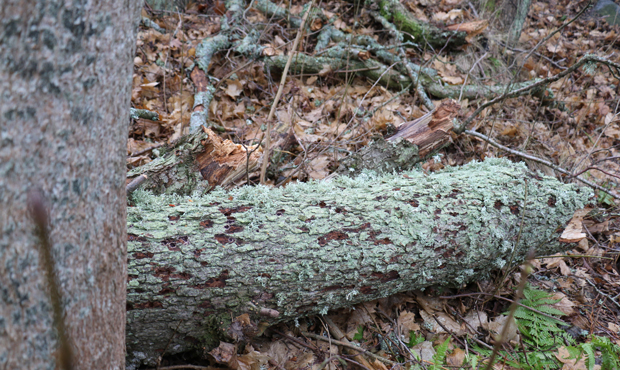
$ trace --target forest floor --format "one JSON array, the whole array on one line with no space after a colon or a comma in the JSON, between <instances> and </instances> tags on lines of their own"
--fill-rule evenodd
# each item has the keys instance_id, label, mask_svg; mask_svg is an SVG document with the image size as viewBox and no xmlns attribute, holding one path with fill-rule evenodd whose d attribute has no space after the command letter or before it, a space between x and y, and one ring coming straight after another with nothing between
<instances>
[{"instance_id":1,"label":"forest floor","mask_svg":"<svg viewBox=\"0 0 620 370\"><path fill-rule=\"evenodd\" d=\"M616 200L600 190L597 194L599 212L584 219L587 235L572 252L533 260L529 276L517 267L458 290L414 292L393 296L316 317L307 318L268 329L264 335L238 349L226 359L173 357L165 360L160 368L187 363L203 369L337 369L341 368L404 369L485 369L523 277L529 279L520 303L537 311L519 306L514 312L518 328L512 326L503 336L493 369L611 369L620 362L620 224ZM459 50L407 50L407 56L415 63L437 70L443 81L451 85L477 85L527 81L559 74L589 52L620 63L620 30L588 12L538 46L539 42L586 6L587 2L552 1L533 2L517 47L505 48L501 17L488 6L473 5L465 0L412 0L403 3L419 20L441 26L488 19L489 27ZM353 73L338 74L328 69L317 74L288 74L272 128L280 134L292 132L296 143L283 151L272 153L266 184L325 179L337 168L340 160L402 124L423 116L427 111L415 95L392 90ZM482 111L472 128L505 146L549 161L618 194L620 170L620 83L605 66L579 69L548 86L562 105L546 106L532 96L507 99ZM146 6L142 15L158 24L165 32L141 24L134 63L132 107L159 113L159 120L135 119L130 124L127 162L128 170L153 160L154 148L171 143L188 132L196 88L190 76L199 42L220 32L220 18L226 10L224 1L190 2L183 10L156 12ZM259 143L267 126L267 118L279 86L279 78L268 73L260 62L227 51L216 53L208 69L216 91L208 108L210 126L223 138L246 146ZM507 157L514 161L525 161L522 157L505 152L474 136L451 134L451 144L420 165L427 173L489 157ZM347 34L366 34L383 43L390 35L364 9L340 0L316 4L333 26ZM287 54L298 31L281 22L272 22L262 13L252 8L245 13L246 20L261 27L260 44L271 48L273 54ZM460 99L460 118L470 115L484 100ZM298 51L312 55L317 40L308 34L301 41ZM526 160L529 167L554 177L560 174L540 164ZM293 14L301 13L303 2L281 4ZM248 175L250 185L258 183L259 170ZM318 340L311 335L331 336L331 341ZM358 112L374 112L371 117Z\"/></svg>"}]
</instances>

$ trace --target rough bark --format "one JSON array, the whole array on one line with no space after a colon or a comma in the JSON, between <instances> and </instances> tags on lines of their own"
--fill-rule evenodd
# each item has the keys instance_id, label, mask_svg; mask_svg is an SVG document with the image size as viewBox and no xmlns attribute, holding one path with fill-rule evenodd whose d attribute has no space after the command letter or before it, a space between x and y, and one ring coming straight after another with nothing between
<instances>
[{"instance_id":1,"label":"rough bark","mask_svg":"<svg viewBox=\"0 0 620 370\"><path fill-rule=\"evenodd\" d=\"M242 178L259 167L263 149L256 146L243 146L221 138L211 130L204 128L201 132L185 136L169 147L160 149L160 156L151 162L129 171L127 175L127 190L129 194L139 187L150 190L157 194L166 193L173 194L190 194L195 191L207 192L217 186L228 187L234 182Z\"/></svg>"},{"instance_id":2,"label":"rough bark","mask_svg":"<svg viewBox=\"0 0 620 370\"><path fill-rule=\"evenodd\" d=\"M405 291L437 286L459 286L483 277L490 271L504 266L514 253L515 262L520 261L531 247L541 254L550 254L568 248L557 241L561 231L576 210L590 201L592 191L529 173L524 166L496 159L426 176L419 172L380 176L367 172L356 178L341 177L332 181L290 185L285 188L245 187L228 192L218 189L204 196L154 196L140 189L133 194L135 206L128 208L129 256L127 347L130 368L143 362L151 365L166 347L166 354L217 346L220 340L242 340L250 338L266 325L307 315L324 314L331 310Z\"/></svg>"},{"instance_id":3,"label":"rough bark","mask_svg":"<svg viewBox=\"0 0 620 370\"><path fill-rule=\"evenodd\" d=\"M69 340L72 344L74 369L123 369L124 365L126 247L125 196L125 154L133 58L140 1L115 2L35 1L6 0L0 8L0 196L2 203L0 210L0 369L56 369L57 336L52 325L53 315L38 248L41 244L27 209L26 193L37 187L47 199L53 257Z\"/></svg>"}]
</instances>

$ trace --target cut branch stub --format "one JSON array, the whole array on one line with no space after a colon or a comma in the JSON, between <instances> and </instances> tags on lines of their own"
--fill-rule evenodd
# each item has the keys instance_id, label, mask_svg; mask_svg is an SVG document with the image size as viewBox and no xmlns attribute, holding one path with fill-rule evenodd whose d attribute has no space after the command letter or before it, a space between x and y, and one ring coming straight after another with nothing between
<instances>
[{"instance_id":1,"label":"cut branch stub","mask_svg":"<svg viewBox=\"0 0 620 370\"><path fill-rule=\"evenodd\" d=\"M147 189L157 193L190 194L197 190L207 191L217 186L227 187L250 172L254 171L259 167L262 156L262 149L255 146L245 146L236 144L229 140L223 140L211 130L203 127L201 132L185 136L169 148L165 149L165 153L160 157L138 168L129 171L127 179L133 179L138 175L145 175L149 178L141 185L141 189Z\"/></svg>"},{"instance_id":2,"label":"cut branch stub","mask_svg":"<svg viewBox=\"0 0 620 370\"><path fill-rule=\"evenodd\" d=\"M399 127L397 133L388 139L388 141L394 141L398 138L403 138L413 144L417 145L419 149L418 157L423 158L434 151L438 150L449 142L450 134L454 125L453 120L459 112L461 108L459 103L450 99L444 99L441 103L435 110L416 120L404 123Z\"/></svg>"}]
</instances>

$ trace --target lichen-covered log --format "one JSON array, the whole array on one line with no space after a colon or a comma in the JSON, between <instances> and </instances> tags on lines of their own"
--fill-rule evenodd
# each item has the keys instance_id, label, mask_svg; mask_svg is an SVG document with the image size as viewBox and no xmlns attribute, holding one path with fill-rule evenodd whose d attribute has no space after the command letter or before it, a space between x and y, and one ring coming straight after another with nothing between
<instances>
[{"instance_id":1,"label":"lichen-covered log","mask_svg":"<svg viewBox=\"0 0 620 370\"><path fill-rule=\"evenodd\" d=\"M515 258L520 261L531 247L541 254L551 254L567 248L556 240L575 211L588 203L592 197L590 189L563 184L552 178L532 174L522 165L497 158L429 175L414 171L401 174L379 175L367 172L356 178L341 177L329 182L291 184L285 188L245 187L228 191L218 189L204 196L154 196L140 189L133 194L135 205L128 208L129 258L127 346L129 364L143 362L151 364L171 340L165 353L173 353L217 345L222 338L244 339L256 334L261 326L306 315L325 314L329 310L406 291L434 286L457 286L482 278L490 271L504 266L516 247ZM515 246L523 217L520 242Z\"/></svg>"}]
</instances>

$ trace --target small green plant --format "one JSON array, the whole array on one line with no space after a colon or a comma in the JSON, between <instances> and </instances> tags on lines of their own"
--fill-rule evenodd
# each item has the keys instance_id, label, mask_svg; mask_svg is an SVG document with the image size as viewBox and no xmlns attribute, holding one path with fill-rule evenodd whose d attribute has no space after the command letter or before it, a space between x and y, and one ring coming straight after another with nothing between
<instances>
[{"instance_id":1,"label":"small green plant","mask_svg":"<svg viewBox=\"0 0 620 370\"><path fill-rule=\"evenodd\" d=\"M606 193L599 190L597 192L598 203L607 207L612 207L614 204L613 197L607 193Z\"/></svg>"},{"instance_id":2,"label":"small green plant","mask_svg":"<svg viewBox=\"0 0 620 370\"><path fill-rule=\"evenodd\" d=\"M586 365L588 370L593 370L594 368L596 358L600 358L601 362L601 369L620 369L620 346L611 342L609 338L604 337L592 336L589 342L580 344L572 347L567 347L571 359L580 359L585 353L586 357ZM601 354L597 356L597 351Z\"/></svg>"},{"instance_id":3,"label":"small green plant","mask_svg":"<svg viewBox=\"0 0 620 370\"><path fill-rule=\"evenodd\" d=\"M432 370L442 370L445 368L441 365L445 365L446 361L447 352L449 345L451 337L448 337L446 340L435 348L435 353L432 358L432 365L426 367L423 369ZM422 370L421 366L416 364L409 367L409 370ZM410 343L412 343L412 338L416 338L415 333L411 332L410 337ZM415 353L414 354L419 361L419 356ZM425 340L422 337L422 341L418 342L419 344Z\"/></svg>"},{"instance_id":4,"label":"small green plant","mask_svg":"<svg viewBox=\"0 0 620 370\"><path fill-rule=\"evenodd\" d=\"M353 340L361 341L363 338L364 326L359 326L357 332L353 337Z\"/></svg>"},{"instance_id":5,"label":"small green plant","mask_svg":"<svg viewBox=\"0 0 620 370\"><path fill-rule=\"evenodd\" d=\"M410 331L410 338L408 344L407 344L409 348L411 348L418 344L419 344L425 341L425 339L423 336L419 336L419 338L414 331Z\"/></svg>"},{"instance_id":6,"label":"small green plant","mask_svg":"<svg viewBox=\"0 0 620 370\"><path fill-rule=\"evenodd\" d=\"M447 351L451 337L448 337L444 342L435 348L436 353L433 355L432 360L433 364L427 369L431 370L439 370L443 369L442 365L445 363L446 359Z\"/></svg>"},{"instance_id":7,"label":"small green plant","mask_svg":"<svg viewBox=\"0 0 620 370\"><path fill-rule=\"evenodd\" d=\"M545 369L559 369L563 366L557 359L554 354L559 347L565 345L565 340L570 344L574 343L574 339L567 334L559 325L562 321L541 314L520 306L516 310L514 315L518 329L521 333L524 347L522 351L516 351L509 353L505 351L500 352L505 364L518 369L540 370ZM524 298L520 303L526 306L551 316L560 316L564 314L560 311L550 306L560 300L550 298L551 294L528 285L524 290ZM492 351L478 347L477 350L483 355L489 355Z\"/></svg>"},{"instance_id":8,"label":"small green plant","mask_svg":"<svg viewBox=\"0 0 620 370\"><path fill-rule=\"evenodd\" d=\"M554 349L566 343L573 344L574 340L564 329L558 326L563 323L560 320L545 316L523 307L518 307L515 313L518 328L524 338L524 342L539 350L545 350ZM520 302L524 305L552 316L563 316L562 312L550 306L560 301L559 299L552 299L550 294L544 291L533 288L528 285L524 291L525 298Z\"/></svg>"}]
</instances>

